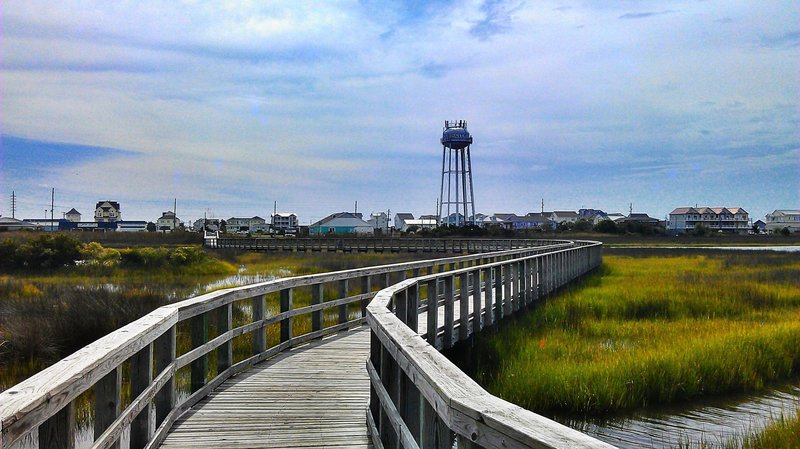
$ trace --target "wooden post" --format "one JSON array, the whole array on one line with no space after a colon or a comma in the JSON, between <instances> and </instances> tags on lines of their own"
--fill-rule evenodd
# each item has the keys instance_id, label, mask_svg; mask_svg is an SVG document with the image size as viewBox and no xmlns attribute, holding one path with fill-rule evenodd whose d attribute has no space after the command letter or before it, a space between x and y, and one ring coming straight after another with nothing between
<instances>
[{"instance_id":1,"label":"wooden post","mask_svg":"<svg viewBox=\"0 0 800 449\"><path fill-rule=\"evenodd\" d=\"M69 402L62 409L39 426L38 433L38 447L41 449L74 449L75 445L75 415L73 402Z\"/></svg>"},{"instance_id":2,"label":"wooden post","mask_svg":"<svg viewBox=\"0 0 800 449\"><path fill-rule=\"evenodd\" d=\"M311 286L311 291L312 297L311 304L314 305L322 304L324 300L324 283L319 283ZM323 327L323 310L318 310L311 313L312 327L312 332L321 330Z\"/></svg>"},{"instance_id":3,"label":"wooden post","mask_svg":"<svg viewBox=\"0 0 800 449\"><path fill-rule=\"evenodd\" d=\"M384 387L391 398L392 392L396 389L394 367L395 363L387 349L381 347L381 361L379 374ZM397 449L398 445L397 436L393 429L387 412L381 407L379 430L380 434L380 439L386 449Z\"/></svg>"},{"instance_id":4,"label":"wooden post","mask_svg":"<svg viewBox=\"0 0 800 449\"><path fill-rule=\"evenodd\" d=\"M280 291L280 313L291 311L292 307L293 297L293 292L292 288L287 288ZM281 343L289 341L292 337L292 318L291 317L280 320L280 339Z\"/></svg>"},{"instance_id":5,"label":"wooden post","mask_svg":"<svg viewBox=\"0 0 800 449\"><path fill-rule=\"evenodd\" d=\"M261 354L266 351L266 327L261 327L253 330L252 345L252 351L253 355ZM252 314L254 323L260 322L265 319L266 305L266 298L264 295L260 295L252 298Z\"/></svg>"},{"instance_id":6,"label":"wooden post","mask_svg":"<svg viewBox=\"0 0 800 449\"><path fill-rule=\"evenodd\" d=\"M380 373L381 369L381 365L382 345L380 340L372 328L370 331L370 360L376 372ZM375 390L375 387L370 380L370 392L369 411L371 414L376 426L381 426L381 409L380 400Z\"/></svg>"},{"instance_id":7,"label":"wooden post","mask_svg":"<svg viewBox=\"0 0 800 449\"><path fill-rule=\"evenodd\" d=\"M343 279L339 281L338 288L338 296L340 299L348 297L348 279ZM347 323L348 319L348 304L341 304L339 307L339 324Z\"/></svg>"},{"instance_id":8,"label":"wooden post","mask_svg":"<svg viewBox=\"0 0 800 449\"><path fill-rule=\"evenodd\" d=\"M130 391L130 398L133 400L152 383L152 369L153 347L151 343L139 351L131 358ZM154 429L150 427L152 409L149 403L131 423L130 430L130 445L131 449L140 449L146 446L153 434Z\"/></svg>"},{"instance_id":9,"label":"wooden post","mask_svg":"<svg viewBox=\"0 0 800 449\"><path fill-rule=\"evenodd\" d=\"M503 295L503 274L502 265L499 265L494 268L495 274L494 284L495 292L495 316L494 320L496 324L503 318L504 304L505 299Z\"/></svg>"},{"instance_id":10,"label":"wooden post","mask_svg":"<svg viewBox=\"0 0 800 449\"><path fill-rule=\"evenodd\" d=\"M394 306L394 314L399 320L405 324L407 324L408 303L407 296L408 293L407 290L402 290L404 291L397 292L393 295L392 302Z\"/></svg>"},{"instance_id":11,"label":"wooden post","mask_svg":"<svg viewBox=\"0 0 800 449\"><path fill-rule=\"evenodd\" d=\"M225 305L217 308L217 327L218 335L222 335L232 329L233 320L232 317L233 304L229 303ZM224 343L216 350L217 356L217 372L221 373L230 367L233 363L232 342L230 339Z\"/></svg>"},{"instance_id":12,"label":"wooden post","mask_svg":"<svg viewBox=\"0 0 800 449\"><path fill-rule=\"evenodd\" d=\"M418 284L414 284L409 287L406 292L406 299L407 303L406 318L404 321L408 327L412 329L416 334L418 331L419 303L420 301Z\"/></svg>"},{"instance_id":13,"label":"wooden post","mask_svg":"<svg viewBox=\"0 0 800 449\"><path fill-rule=\"evenodd\" d=\"M176 352L176 337L175 326L172 327L155 340L154 348L155 352L156 372L160 374L174 361ZM173 375L155 396L156 414L156 418L155 427L158 428L173 408L175 404L175 376Z\"/></svg>"},{"instance_id":14,"label":"wooden post","mask_svg":"<svg viewBox=\"0 0 800 449\"><path fill-rule=\"evenodd\" d=\"M459 333L459 340L466 340L469 335L469 307L470 303L469 288L469 281L470 273L462 273L460 276L460 296L459 303L460 315L459 320L460 324ZM479 314L478 316L478 322L480 319Z\"/></svg>"},{"instance_id":15,"label":"wooden post","mask_svg":"<svg viewBox=\"0 0 800 449\"><path fill-rule=\"evenodd\" d=\"M493 280L492 278L493 268L486 268L481 270L483 273L483 278L485 297L484 327L493 325L494 321L493 292Z\"/></svg>"},{"instance_id":16,"label":"wooden post","mask_svg":"<svg viewBox=\"0 0 800 449\"><path fill-rule=\"evenodd\" d=\"M451 275L445 278L444 318L444 327L443 348L446 349L452 347L454 326L454 300L455 280L455 276Z\"/></svg>"},{"instance_id":17,"label":"wooden post","mask_svg":"<svg viewBox=\"0 0 800 449\"><path fill-rule=\"evenodd\" d=\"M95 384L95 405L94 434L96 440L113 422L119 414L120 410L121 372L121 368L115 368ZM118 449L121 443L117 440L112 447Z\"/></svg>"},{"instance_id":18,"label":"wooden post","mask_svg":"<svg viewBox=\"0 0 800 449\"><path fill-rule=\"evenodd\" d=\"M191 335L191 348L197 348L208 342L208 320L207 313L203 313L190 319ZM201 389L205 384L208 371L208 356L206 354L191 362L191 392L193 393Z\"/></svg>"},{"instance_id":19,"label":"wooden post","mask_svg":"<svg viewBox=\"0 0 800 449\"><path fill-rule=\"evenodd\" d=\"M476 334L480 332L482 328L482 315L481 292L481 269L476 269L471 273L472 285L473 318L472 329L472 333Z\"/></svg>"},{"instance_id":20,"label":"wooden post","mask_svg":"<svg viewBox=\"0 0 800 449\"><path fill-rule=\"evenodd\" d=\"M369 275L361 277L361 293L364 294L371 293L372 289L371 288L371 279ZM366 309L369 303L370 299L364 299L361 303L361 316L366 318Z\"/></svg>"},{"instance_id":21,"label":"wooden post","mask_svg":"<svg viewBox=\"0 0 800 449\"><path fill-rule=\"evenodd\" d=\"M427 296L428 304L426 324L427 324L427 341L431 346L436 347L436 339L438 328L438 282L435 278L427 282Z\"/></svg>"}]
</instances>

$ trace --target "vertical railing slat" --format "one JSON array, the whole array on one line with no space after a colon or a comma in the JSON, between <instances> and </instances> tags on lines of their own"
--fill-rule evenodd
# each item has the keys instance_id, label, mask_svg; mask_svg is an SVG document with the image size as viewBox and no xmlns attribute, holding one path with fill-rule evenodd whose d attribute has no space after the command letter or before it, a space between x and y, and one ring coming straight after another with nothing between
<instances>
[{"instance_id":1,"label":"vertical railing slat","mask_svg":"<svg viewBox=\"0 0 800 449\"><path fill-rule=\"evenodd\" d=\"M190 318L191 336L191 346L193 349L201 346L208 341L208 313L203 313ZM191 392L193 393L205 387L208 370L208 355L204 354L191 362Z\"/></svg>"},{"instance_id":2,"label":"vertical railing slat","mask_svg":"<svg viewBox=\"0 0 800 449\"><path fill-rule=\"evenodd\" d=\"M122 373L121 367L116 367L97 382L94 387L95 400L94 405L95 409L94 424L94 436L96 440L114 421L120 412ZM111 448L119 448L121 443L117 440Z\"/></svg>"},{"instance_id":3,"label":"vertical railing slat","mask_svg":"<svg viewBox=\"0 0 800 449\"><path fill-rule=\"evenodd\" d=\"M130 396L133 400L152 383L152 374L153 346L151 344L146 346L135 354L131 359L130 390ZM130 449L140 449L146 446L153 434L154 429L151 425L151 412L152 408L149 403L138 415L131 424L130 431Z\"/></svg>"}]
</instances>

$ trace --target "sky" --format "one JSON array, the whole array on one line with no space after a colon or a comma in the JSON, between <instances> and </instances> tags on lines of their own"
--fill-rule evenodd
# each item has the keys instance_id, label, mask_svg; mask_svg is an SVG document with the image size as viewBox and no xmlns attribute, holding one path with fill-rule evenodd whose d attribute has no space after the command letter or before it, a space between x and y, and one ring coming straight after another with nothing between
<instances>
[{"instance_id":1,"label":"sky","mask_svg":"<svg viewBox=\"0 0 800 449\"><path fill-rule=\"evenodd\" d=\"M661 219L681 205L744 207L755 221L775 209L800 209L800 3L793 1L690 0L478 1L114 1L71 1L7 0L0 3L0 215L11 216L11 192L16 194L17 218L42 217L55 187L55 217L74 207L90 221L97 200L119 201L124 219L154 221L177 200L178 216L184 220L203 217L270 216L275 200L279 211L298 213L302 225L339 211L377 212L435 214L441 175L441 133L444 120L465 119L474 140L471 150L476 211L489 214L538 212L543 198L546 210L602 209L608 212L644 212Z\"/></svg>"}]
</instances>

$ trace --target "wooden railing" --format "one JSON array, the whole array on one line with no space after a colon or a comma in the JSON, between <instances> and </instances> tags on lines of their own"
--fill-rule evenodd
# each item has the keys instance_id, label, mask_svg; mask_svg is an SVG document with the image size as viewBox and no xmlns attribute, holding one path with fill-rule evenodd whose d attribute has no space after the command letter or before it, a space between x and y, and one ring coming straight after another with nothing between
<instances>
[{"instance_id":1,"label":"wooden railing","mask_svg":"<svg viewBox=\"0 0 800 449\"><path fill-rule=\"evenodd\" d=\"M546 241L540 240L455 238L451 239L420 238L336 237L301 238L253 238L219 237L212 234L204 239L206 247L225 249L239 249L263 251L364 252L430 252L470 254L506 250L514 248L541 246Z\"/></svg>"},{"instance_id":2,"label":"wooden railing","mask_svg":"<svg viewBox=\"0 0 800 449\"><path fill-rule=\"evenodd\" d=\"M370 403L367 417L373 441L376 448L469 448L607 448L611 446L489 394L439 352L495 323L537 302L560 287L598 267L602 261L602 244L594 242L580 242L574 247L553 249L543 254L536 254L407 279L380 291L367 308L367 321L371 330L370 358L366 365L371 382ZM418 329L420 313L426 312L426 329Z\"/></svg>"},{"instance_id":3,"label":"wooden railing","mask_svg":"<svg viewBox=\"0 0 800 449\"><path fill-rule=\"evenodd\" d=\"M119 447L122 434L129 429L130 447L134 449L157 447L178 417L232 375L291 347L364 323L367 304L375 294L373 287L384 288L411 276L430 275L467 266L481 265L575 246L569 241L518 241L513 243L524 248L474 255L466 255L288 278L213 292L162 307L83 348L32 377L0 393L0 449L7 448L26 437L38 443L38 448L69 448L75 445L77 398L91 390L94 400L94 429L93 448ZM188 397L179 396L177 372L183 368L191 371ZM234 338L249 336L248 354L238 361L234 359ZM300 317L310 318L310 327L306 333L297 332L292 325ZM297 306L293 300L298 291L310 298L307 305ZM279 327L279 334L270 345L267 328ZM267 299L277 302L275 314L269 312ZM245 317L234 322L234 310ZM126 407L122 406L122 397L129 398ZM183 352L178 354L178 346L187 346ZM122 383L123 371L129 380Z\"/></svg>"}]
</instances>

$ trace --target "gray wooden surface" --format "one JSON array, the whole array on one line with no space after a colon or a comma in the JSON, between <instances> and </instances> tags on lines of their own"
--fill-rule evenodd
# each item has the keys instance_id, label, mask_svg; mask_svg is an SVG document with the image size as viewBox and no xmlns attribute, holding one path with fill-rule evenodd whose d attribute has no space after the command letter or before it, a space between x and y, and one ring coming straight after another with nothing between
<instances>
[{"instance_id":1,"label":"gray wooden surface","mask_svg":"<svg viewBox=\"0 0 800 449\"><path fill-rule=\"evenodd\" d=\"M177 420L162 444L161 448L299 448L371 448L364 414L369 401L369 381L365 367L369 351L369 329L365 326L285 352L229 380Z\"/></svg>"}]
</instances>

